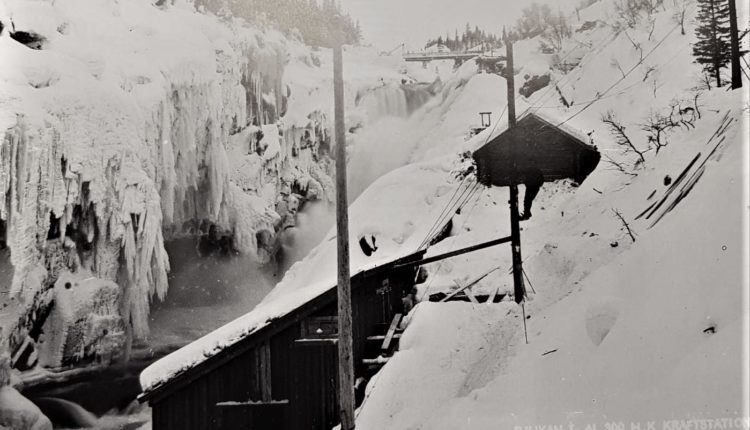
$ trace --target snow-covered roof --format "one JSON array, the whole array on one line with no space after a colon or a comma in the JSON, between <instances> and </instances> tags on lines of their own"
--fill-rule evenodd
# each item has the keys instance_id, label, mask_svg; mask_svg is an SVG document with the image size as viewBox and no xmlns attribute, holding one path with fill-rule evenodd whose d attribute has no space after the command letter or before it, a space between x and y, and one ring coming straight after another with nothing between
<instances>
[{"instance_id":1,"label":"snow-covered roof","mask_svg":"<svg viewBox=\"0 0 750 430\"><path fill-rule=\"evenodd\" d=\"M521 114L517 116L517 124L529 116L533 116L549 125L569 135L574 139L582 143L593 147L593 143L589 137L573 122L555 114L548 109L535 109L530 107L524 110ZM497 124L494 124L475 136L466 143L466 147L473 152L478 150L508 130L508 122L507 115L503 115Z\"/></svg>"},{"instance_id":2,"label":"snow-covered roof","mask_svg":"<svg viewBox=\"0 0 750 430\"><path fill-rule=\"evenodd\" d=\"M374 236L377 240L378 250L368 258L356 245L351 247L351 276L361 273L413 254L422 249L422 243L458 185L452 181L450 173L456 158L444 158L433 162L406 166L390 173L374 182L350 207L350 242L356 244L363 235ZM220 352L335 287L336 283L336 250L335 229L332 229L321 243L303 260L292 266L284 278L258 306L248 313L150 365L140 374L140 382L144 392L149 392L188 370L206 361Z\"/></svg>"}]
</instances>

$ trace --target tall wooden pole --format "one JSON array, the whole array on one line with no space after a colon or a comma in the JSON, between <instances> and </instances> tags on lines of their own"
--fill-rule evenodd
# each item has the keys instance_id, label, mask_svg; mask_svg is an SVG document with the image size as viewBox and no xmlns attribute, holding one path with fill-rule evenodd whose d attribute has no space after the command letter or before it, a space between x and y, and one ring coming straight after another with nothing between
<instances>
[{"instance_id":1,"label":"tall wooden pole","mask_svg":"<svg viewBox=\"0 0 750 430\"><path fill-rule=\"evenodd\" d=\"M506 48L506 69L505 76L507 84L508 118L508 129L515 127L516 122L514 76L513 72L514 68L513 47L511 39L507 36L505 40Z\"/></svg>"},{"instance_id":2,"label":"tall wooden pole","mask_svg":"<svg viewBox=\"0 0 750 430\"><path fill-rule=\"evenodd\" d=\"M731 64L731 77L732 81L731 88L736 89L742 87L742 81L740 59L740 51L738 33L736 7L735 0L728 0L729 5L730 23Z\"/></svg>"},{"instance_id":3,"label":"tall wooden pole","mask_svg":"<svg viewBox=\"0 0 750 430\"><path fill-rule=\"evenodd\" d=\"M511 242L513 269L514 289L514 296L516 303L520 303L524 300L525 294L525 288L523 276L521 248L520 227L520 217L518 207L518 185L513 181L510 186L510 207L511 229ZM508 129L511 133L511 139L513 139L513 129L516 125L515 98L514 75L514 63L512 42L509 37L506 41L506 54L507 60L506 73L508 108ZM513 174L516 174L514 161L514 170Z\"/></svg>"},{"instance_id":4,"label":"tall wooden pole","mask_svg":"<svg viewBox=\"0 0 750 430\"><path fill-rule=\"evenodd\" d=\"M351 430L355 428L354 415L354 380L353 357L352 322L349 246L346 153L344 111L342 49L341 42L337 41L333 49L334 69L335 134L336 158L336 215L337 229L338 303L338 337L339 398L341 429L346 430Z\"/></svg>"}]
</instances>

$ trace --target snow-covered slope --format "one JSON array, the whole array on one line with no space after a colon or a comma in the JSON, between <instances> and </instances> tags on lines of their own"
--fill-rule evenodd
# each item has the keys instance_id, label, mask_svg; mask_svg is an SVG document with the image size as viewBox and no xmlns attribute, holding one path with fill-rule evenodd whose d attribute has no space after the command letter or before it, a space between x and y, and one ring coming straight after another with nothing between
<instances>
[{"instance_id":1,"label":"snow-covered slope","mask_svg":"<svg viewBox=\"0 0 750 430\"><path fill-rule=\"evenodd\" d=\"M742 127L734 122L714 156L706 157L720 139L707 143L724 114L716 114L692 134L685 155L701 152L706 172L685 199L650 230L650 221L632 219L651 204L646 198L655 189L657 199L668 189L662 182L665 174L677 175L690 161L664 154L652 171L644 172L626 188L602 187L604 196L592 191L597 178L593 176L567 204L548 206L523 226L525 268L536 290L526 308L529 345L524 344L522 314L516 304L422 303L415 309L399 351L370 385L370 395L358 420L358 428L506 428L530 425L583 426L598 423L656 421L699 418L732 418L743 415L743 338L746 334L746 258L747 188L742 173L747 154L743 147ZM462 282L496 265L510 266L508 251L494 249L468 261L443 264L432 288L456 278ZM637 235L635 244L622 230L611 209L621 210ZM483 287L510 290L510 277L504 272L498 279L483 282ZM708 106L740 103L736 96ZM482 231L481 220L471 226ZM733 118L743 119L737 108Z\"/></svg>"},{"instance_id":2,"label":"snow-covered slope","mask_svg":"<svg viewBox=\"0 0 750 430\"><path fill-rule=\"evenodd\" d=\"M578 189L564 184L546 184L535 202L534 217L522 224L524 267L531 282L525 310L529 344L524 343L523 310L514 304L421 303L412 313L398 352L368 385L368 393L356 421L359 429L541 428L546 425L573 428L647 428L650 422L657 428L747 428L748 249L747 92L702 88L699 68L692 63L693 22L687 25L685 37L676 26L669 6L653 16L654 29L646 19L634 28L613 29L617 17L610 8L613 2L602 1L581 12L581 21L599 22L594 28L576 33L558 58L580 64L568 74L551 69L554 87L543 88L528 99L532 110L542 109L591 136L604 155L599 167ZM431 278L419 295L449 290L499 266L475 288L512 293L510 251L499 247L456 258L430 266ZM481 191L454 220L453 236L438 246L449 249L508 234L507 192L493 189ZM666 145L656 152L645 125L653 114L676 112L672 104L691 116L667 132ZM628 136L645 154L645 163L621 146L601 118L611 110L624 126ZM532 43L518 44L519 58L543 58ZM572 107L562 107L561 94Z\"/></svg>"}]
</instances>

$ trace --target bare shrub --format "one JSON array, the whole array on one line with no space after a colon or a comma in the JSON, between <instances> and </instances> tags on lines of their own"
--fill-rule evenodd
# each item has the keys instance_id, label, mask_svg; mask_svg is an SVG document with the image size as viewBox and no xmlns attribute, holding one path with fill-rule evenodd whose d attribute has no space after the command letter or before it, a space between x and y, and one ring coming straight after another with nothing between
<instances>
[{"instance_id":1,"label":"bare shrub","mask_svg":"<svg viewBox=\"0 0 750 430\"><path fill-rule=\"evenodd\" d=\"M625 132L626 128L617 117L614 112L610 110L603 115L601 119L609 128L611 133L615 138L615 142L619 145L623 147L625 152L631 152L636 154L639 159L639 163L645 163L644 153L648 150L642 150L637 147Z\"/></svg>"}]
</instances>

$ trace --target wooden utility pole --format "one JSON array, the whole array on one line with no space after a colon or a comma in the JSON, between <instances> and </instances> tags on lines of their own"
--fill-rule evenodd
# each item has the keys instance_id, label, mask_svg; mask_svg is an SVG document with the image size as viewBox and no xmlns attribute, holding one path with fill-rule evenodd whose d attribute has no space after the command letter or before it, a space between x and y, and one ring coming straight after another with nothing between
<instances>
[{"instance_id":1,"label":"wooden utility pole","mask_svg":"<svg viewBox=\"0 0 750 430\"><path fill-rule=\"evenodd\" d=\"M521 303L525 297L525 289L523 276L520 233L520 217L518 207L518 186L513 179L510 185L510 207L511 229L511 242L513 269L514 289L514 296L516 303ZM508 129L511 133L511 138L513 138L513 129L516 125L515 98L513 49L511 38L506 38L506 55L507 59L505 76L507 84L508 114ZM517 174L514 163L513 176Z\"/></svg>"},{"instance_id":2,"label":"wooden utility pole","mask_svg":"<svg viewBox=\"0 0 750 430\"><path fill-rule=\"evenodd\" d=\"M730 23L730 33L731 55L731 77L732 81L731 88L736 89L742 87L742 81L740 59L740 51L738 33L736 7L735 0L728 0L729 5Z\"/></svg>"},{"instance_id":3,"label":"wooden utility pole","mask_svg":"<svg viewBox=\"0 0 750 430\"><path fill-rule=\"evenodd\" d=\"M355 429L354 412L354 380L351 295L348 218L345 130L344 117L342 47L341 38L335 42L333 51L334 69L335 136L336 156L336 206L337 238L337 256L338 278L337 288L338 296L338 350L340 419L342 430L351 430Z\"/></svg>"},{"instance_id":4,"label":"wooden utility pole","mask_svg":"<svg viewBox=\"0 0 750 430\"><path fill-rule=\"evenodd\" d=\"M508 120L508 129L515 127L516 123L515 100L514 75L513 72L514 67L513 48L511 38L507 36L505 40L506 50L506 67L505 76L507 84Z\"/></svg>"}]
</instances>

